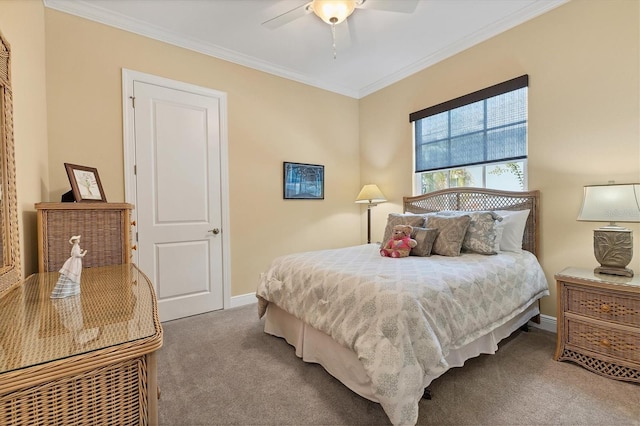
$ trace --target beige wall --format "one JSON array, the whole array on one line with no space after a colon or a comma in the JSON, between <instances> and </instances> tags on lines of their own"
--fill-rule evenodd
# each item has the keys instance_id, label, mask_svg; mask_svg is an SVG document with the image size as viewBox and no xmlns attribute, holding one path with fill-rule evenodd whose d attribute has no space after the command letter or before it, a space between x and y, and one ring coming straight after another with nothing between
<instances>
[{"instance_id":1,"label":"beige wall","mask_svg":"<svg viewBox=\"0 0 640 426\"><path fill-rule=\"evenodd\" d=\"M571 2L367 97L360 102L361 176L362 181L375 180L392 202L380 205L375 213L377 238L381 237L386 213L401 210L401 196L412 193L412 128L408 121L409 113L524 74L529 74L529 188L541 190L541 248L540 259L552 289L552 295L542 302L542 313L556 316L554 273L569 265L590 268L597 266L593 253L593 229L604 224L576 222L584 185L606 183L611 180L618 182L640 182L640 67L639 3L635 1L614 1L582 0ZM640 274L640 244L636 243L631 267ZM640 231L638 224L631 224L637 239Z\"/></svg>"},{"instance_id":2,"label":"beige wall","mask_svg":"<svg viewBox=\"0 0 640 426\"><path fill-rule=\"evenodd\" d=\"M36 270L34 201L55 200L69 187L62 163L69 162L98 167L109 201L124 200L121 93L121 71L123 67L216 89L228 93L232 295L254 292L258 275L275 255L296 251L355 244L365 240L366 211L352 202L362 183L376 182L390 201L373 210L373 240L380 240L387 212L400 211L401 196L412 193L412 151L409 113L525 73L529 75L529 188L542 190L541 261L553 290L553 274L568 265L593 267L592 229L600 224L576 222L583 184L640 181L639 33L640 13L637 1L576 0L358 101L303 85L58 12L44 9L40 1L0 1L0 29L15 50L13 58L17 171L24 264L27 273ZM281 193L282 161L310 162L327 166L326 199L322 201L283 201ZM543 313L555 316L555 292L543 302ZM631 267L640 272L640 246L637 242ZM637 239L640 226L633 224Z\"/></svg>"},{"instance_id":3,"label":"beige wall","mask_svg":"<svg viewBox=\"0 0 640 426\"><path fill-rule=\"evenodd\" d=\"M48 194L48 167L47 120L45 78L45 54L44 7L41 1L3 0L0 4L0 30L12 48L11 64L13 97L16 176L18 199L18 211L22 266L25 276L37 271L37 248L36 223L34 203L41 201Z\"/></svg>"},{"instance_id":4,"label":"beige wall","mask_svg":"<svg viewBox=\"0 0 640 426\"><path fill-rule=\"evenodd\" d=\"M290 252L360 244L359 233L352 231L360 227L361 210L354 200L360 188L358 138L358 101L163 43L56 11L46 10L47 93L48 97L49 133L50 201L56 201L69 187L63 162L97 167L108 201L124 201L124 189L121 89L121 69L125 68L227 92L230 199L231 248L231 276L232 296L254 292L260 272L265 271L273 257ZM325 200L282 200L282 164L283 160L325 165Z\"/></svg>"}]
</instances>

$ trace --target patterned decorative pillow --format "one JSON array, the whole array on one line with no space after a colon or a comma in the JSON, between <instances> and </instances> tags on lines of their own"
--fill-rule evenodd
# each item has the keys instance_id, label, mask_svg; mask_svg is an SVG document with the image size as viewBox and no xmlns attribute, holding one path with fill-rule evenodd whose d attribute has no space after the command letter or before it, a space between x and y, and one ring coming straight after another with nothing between
<instances>
[{"instance_id":1,"label":"patterned decorative pillow","mask_svg":"<svg viewBox=\"0 0 640 426\"><path fill-rule=\"evenodd\" d=\"M430 256L431 254L433 244L438 234L438 229L430 228L414 227L411 236L412 239L416 240L417 244L416 247L412 248L409 255L416 256Z\"/></svg>"},{"instance_id":2,"label":"patterned decorative pillow","mask_svg":"<svg viewBox=\"0 0 640 426\"><path fill-rule=\"evenodd\" d=\"M382 244L383 246L391 238L392 234L393 227L397 225L409 225L413 227L423 227L425 219L423 216L411 214L406 214L390 213L388 216L387 222L384 233Z\"/></svg>"},{"instance_id":3,"label":"patterned decorative pillow","mask_svg":"<svg viewBox=\"0 0 640 426\"><path fill-rule=\"evenodd\" d=\"M460 254L463 241L471 220L470 215L464 215L460 216L431 216L427 218L426 225L429 228L436 228L439 232L434 242L432 249L432 253L447 256L459 256Z\"/></svg>"},{"instance_id":4,"label":"patterned decorative pillow","mask_svg":"<svg viewBox=\"0 0 640 426\"><path fill-rule=\"evenodd\" d=\"M445 216L460 216L467 215L471 217L470 223L465 235L462 246L462 251L467 252L471 252L488 255L497 254L496 245L496 241L498 232L496 228L496 223L502 221L501 216L492 211L443 211L438 214Z\"/></svg>"}]
</instances>

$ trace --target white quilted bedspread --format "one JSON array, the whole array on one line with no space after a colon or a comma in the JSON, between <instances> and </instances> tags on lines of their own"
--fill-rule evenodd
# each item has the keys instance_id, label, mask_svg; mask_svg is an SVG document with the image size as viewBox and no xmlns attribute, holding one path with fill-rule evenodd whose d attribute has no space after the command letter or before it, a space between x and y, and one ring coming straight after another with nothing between
<instances>
[{"instance_id":1,"label":"white quilted bedspread","mask_svg":"<svg viewBox=\"0 0 640 426\"><path fill-rule=\"evenodd\" d=\"M549 294L547 281L537 259L530 253L502 253L492 256L465 254L459 257L409 257L397 259L380 257L377 245L362 245L347 248L300 253L283 256L274 260L268 272L262 274L257 291L261 318L269 301L330 337L357 354L371 380L375 394L393 424L416 424L418 416L418 404L423 393L425 375L437 376L448 369L445 358L450 350L463 346L506 322L524 310L532 301Z\"/></svg>"}]
</instances>

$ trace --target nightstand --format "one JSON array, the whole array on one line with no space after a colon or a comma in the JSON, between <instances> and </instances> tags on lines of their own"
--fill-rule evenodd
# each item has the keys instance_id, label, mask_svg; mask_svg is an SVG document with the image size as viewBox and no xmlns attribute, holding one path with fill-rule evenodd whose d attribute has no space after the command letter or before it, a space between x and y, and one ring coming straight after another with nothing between
<instances>
[{"instance_id":1,"label":"nightstand","mask_svg":"<svg viewBox=\"0 0 640 426\"><path fill-rule=\"evenodd\" d=\"M627 278L612 275L596 274L591 270L570 267L555 275L559 299L558 304L557 325L558 329L556 353L554 359L558 361L572 361L598 374L614 379L640 383L640 277Z\"/></svg>"}]
</instances>

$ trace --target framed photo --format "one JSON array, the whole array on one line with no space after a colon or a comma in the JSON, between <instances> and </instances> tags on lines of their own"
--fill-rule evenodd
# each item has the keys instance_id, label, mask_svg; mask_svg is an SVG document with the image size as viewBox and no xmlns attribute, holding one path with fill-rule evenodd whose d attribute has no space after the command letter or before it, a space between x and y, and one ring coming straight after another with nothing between
<instances>
[{"instance_id":1,"label":"framed photo","mask_svg":"<svg viewBox=\"0 0 640 426\"><path fill-rule=\"evenodd\" d=\"M96 168L64 163L69 180L72 188L72 192L76 202L106 202L106 200L99 176Z\"/></svg>"},{"instance_id":2,"label":"framed photo","mask_svg":"<svg viewBox=\"0 0 640 426\"><path fill-rule=\"evenodd\" d=\"M285 162L283 164L284 176L283 195L284 199L324 199L324 166L319 165Z\"/></svg>"}]
</instances>

